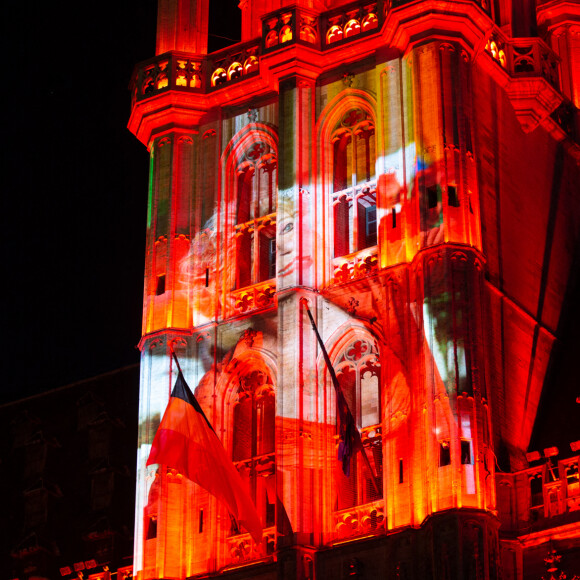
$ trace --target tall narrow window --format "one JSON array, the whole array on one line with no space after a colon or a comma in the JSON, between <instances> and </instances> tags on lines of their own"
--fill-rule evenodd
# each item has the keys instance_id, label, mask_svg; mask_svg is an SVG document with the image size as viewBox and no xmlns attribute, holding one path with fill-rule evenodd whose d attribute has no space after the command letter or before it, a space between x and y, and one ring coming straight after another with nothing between
<instances>
[{"instance_id":1,"label":"tall narrow window","mask_svg":"<svg viewBox=\"0 0 580 580\"><path fill-rule=\"evenodd\" d=\"M354 418L358 429L364 431L363 443L367 461L359 453L351 456L350 473L347 477L344 473L341 464L337 461L335 465L336 497L336 509L340 510L374 501L382 497L382 450L380 430L380 367L377 348L374 341L356 338L345 348L335 364L338 379L350 410Z\"/></svg>"},{"instance_id":2,"label":"tall narrow window","mask_svg":"<svg viewBox=\"0 0 580 580\"><path fill-rule=\"evenodd\" d=\"M275 229L277 194L277 167L275 154L267 144L257 141L244 154L238 166L236 188L237 200L235 218L236 261L235 288L243 288L275 277Z\"/></svg>"},{"instance_id":3,"label":"tall narrow window","mask_svg":"<svg viewBox=\"0 0 580 580\"><path fill-rule=\"evenodd\" d=\"M250 370L241 376L237 392L237 400L233 412L233 437L232 458L243 478L247 479L249 488L264 527L274 526L275 501L274 469L275 417L275 399L274 390L270 376L262 370ZM239 533L238 528L232 528L231 533Z\"/></svg>"},{"instance_id":4,"label":"tall narrow window","mask_svg":"<svg viewBox=\"0 0 580 580\"><path fill-rule=\"evenodd\" d=\"M377 222L376 199L376 193L369 190L358 198L358 250L373 246L377 244Z\"/></svg>"},{"instance_id":5,"label":"tall narrow window","mask_svg":"<svg viewBox=\"0 0 580 580\"><path fill-rule=\"evenodd\" d=\"M460 206L457 191L457 186L453 185L448 185L447 189L448 195L448 205L452 207L458 207Z\"/></svg>"},{"instance_id":6,"label":"tall narrow window","mask_svg":"<svg viewBox=\"0 0 580 580\"><path fill-rule=\"evenodd\" d=\"M153 539L157 537L157 516L150 516L148 520L147 519L147 524L146 528L147 530L146 535L146 539Z\"/></svg>"},{"instance_id":7,"label":"tall narrow window","mask_svg":"<svg viewBox=\"0 0 580 580\"><path fill-rule=\"evenodd\" d=\"M377 238L376 190L375 177L375 135L374 126L369 116L360 109L352 109L343 116L332 136L332 192L334 248L334 257L340 257L376 245Z\"/></svg>"},{"instance_id":8,"label":"tall narrow window","mask_svg":"<svg viewBox=\"0 0 580 580\"><path fill-rule=\"evenodd\" d=\"M444 440L439 442L439 466L442 467L447 466L451 464L451 457L450 440Z\"/></svg>"},{"instance_id":9,"label":"tall narrow window","mask_svg":"<svg viewBox=\"0 0 580 580\"><path fill-rule=\"evenodd\" d=\"M461 464L468 465L472 464L471 441L469 440L461 440Z\"/></svg>"},{"instance_id":10,"label":"tall narrow window","mask_svg":"<svg viewBox=\"0 0 580 580\"><path fill-rule=\"evenodd\" d=\"M157 296L161 295L165 293L166 283L166 276L167 275L164 274L157 276L156 290L156 294Z\"/></svg>"}]
</instances>

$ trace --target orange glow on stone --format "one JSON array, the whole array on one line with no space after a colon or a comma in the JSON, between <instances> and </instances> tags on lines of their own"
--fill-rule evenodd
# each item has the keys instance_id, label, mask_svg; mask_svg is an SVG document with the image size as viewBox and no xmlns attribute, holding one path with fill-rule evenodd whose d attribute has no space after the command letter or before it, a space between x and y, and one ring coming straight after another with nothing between
<instances>
[{"instance_id":1,"label":"orange glow on stone","mask_svg":"<svg viewBox=\"0 0 580 580\"><path fill-rule=\"evenodd\" d=\"M577 225L578 152L554 114L563 101L554 69L562 71L561 85L571 101L579 95L574 56L559 58L540 38L512 38L492 21L481 3L402 3L395 9L331 2L327 12L302 1L273 11L271 2L242 2L242 42L208 57L198 36L189 38L197 50L175 47L168 31L182 2L163 0L159 33L168 52L137 67L131 128L151 151L151 195L145 278L135 572L142 579L216 574L263 563L274 568L282 547L295 547L304 569L325 578L317 552L335 563L354 545L387 547L419 537L439 571L470 561L488 579L500 552L499 522L514 537L533 526L532 517L573 512L577 507L577 471L560 461L558 484L525 460L574 261L568 246ZM259 546L231 520L223 504L168 466L145 468L146 458L175 377L170 351L177 351L192 388L256 504L265 529ZM337 412L327 369L299 301L307 300L355 418L373 475L360 459L353 459L351 478L337 468ZM375 559L385 577L403 576L399 563ZM548 543L548 532L525 536L528 548ZM534 496L545 504L531 505L530 474L544 487ZM557 532L562 539L580 538L576 524ZM541 4L538 14L571 39ZM558 159L561 180L554 181L554 159ZM443 557L442 527L450 537ZM500 446L504 471L496 471ZM547 483L561 490L549 495Z\"/></svg>"}]
</instances>

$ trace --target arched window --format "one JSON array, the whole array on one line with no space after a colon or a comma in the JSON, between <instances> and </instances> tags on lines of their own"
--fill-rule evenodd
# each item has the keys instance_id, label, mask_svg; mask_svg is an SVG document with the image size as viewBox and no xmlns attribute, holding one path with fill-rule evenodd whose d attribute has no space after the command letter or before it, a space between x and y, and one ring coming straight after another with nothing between
<instances>
[{"instance_id":1,"label":"arched window","mask_svg":"<svg viewBox=\"0 0 580 580\"><path fill-rule=\"evenodd\" d=\"M232 458L242 477L247 483L264 527L274 526L275 508L274 460L275 440L275 395L271 377L266 371L258 369L250 369L239 377L233 416ZM232 533L240 533L233 522Z\"/></svg>"},{"instance_id":2,"label":"arched window","mask_svg":"<svg viewBox=\"0 0 580 580\"><path fill-rule=\"evenodd\" d=\"M348 343L338 356L334 365L338 381L362 438L364 450L368 463L359 451L351 457L350 474L345 476L340 462L335 462L336 503L335 509L340 510L382 499L382 459L380 389L380 364L377 346L374 340L357 337ZM340 428L337 417L337 430Z\"/></svg>"},{"instance_id":3,"label":"arched window","mask_svg":"<svg viewBox=\"0 0 580 580\"><path fill-rule=\"evenodd\" d=\"M236 268L235 287L240 288L268 280L276 276L276 245L275 230L277 191L277 163L275 152L265 143L258 141L245 151L237 166L236 195L237 195L235 225L236 251Z\"/></svg>"},{"instance_id":4,"label":"arched window","mask_svg":"<svg viewBox=\"0 0 580 580\"><path fill-rule=\"evenodd\" d=\"M370 116L360 109L352 109L345 114L335 128L331 138L332 148L332 199L334 231L334 257L338 257L376 245L377 239L375 164L375 130Z\"/></svg>"}]
</instances>

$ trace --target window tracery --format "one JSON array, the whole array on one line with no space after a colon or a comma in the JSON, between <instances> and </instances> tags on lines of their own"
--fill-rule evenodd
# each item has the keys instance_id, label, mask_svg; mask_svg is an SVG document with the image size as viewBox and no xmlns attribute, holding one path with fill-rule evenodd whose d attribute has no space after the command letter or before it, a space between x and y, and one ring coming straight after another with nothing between
<instances>
[{"instance_id":1,"label":"window tracery","mask_svg":"<svg viewBox=\"0 0 580 580\"><path fill-rule=\"evenodd\" d=\"M377 241L376 189L375 176L375 131L373 122L369 115L361 109L352 109L344 114L331 136L332 152L332 193L334 244L334 257L340 257L376 245Z\"/></svg>"},{"instance_id":2,"label":"window tracery","mask_svg":"<svg viewBox=\"0 0 580 580\"><path fill-rule=\"evenodd\" d=\"M248 148L238 163L236 183L237 199L234 231L236 240L236 270L235 287L240 288L263 282L276 276L276 226L277 178L277 160L275 151L266 143L257 140Z\"/></svg>"},{"instance_id":3,"label":"window tracery","mask_svg":"<svg viewBox=\"0 0 580 580\"><path fill-rule=\"evenodd\" d=\"M259 369L250 369L238 378L233 414L232 459L242 477L246 481L257 510L265 527L273 526L275 522L275 485L274 481L275 441L275 392L271 376L266 371ZM231 533L236 534L240 532L233 520Z\"/></svg>"},{"instance_id":4,"label":"window tracery","mask_svg":"<svg viewBox=\"0 0 580 580\"><path fill-rule=\"evenodd\" d=\"M380 391L380 362L377 344L371 339L356 337L343 348L334 365L339 383L358 429L362 432L361 437L368 464L358 452L351 457L350 473L348 477L343 473L341 463L335 462L335 479L337 495L335 509L340 510L372 502L382 498L382 453ZM337 429L339 429L338 420L337 416ZM373 472L369 471L369 464Z\"/></svg>"}]
</instances>

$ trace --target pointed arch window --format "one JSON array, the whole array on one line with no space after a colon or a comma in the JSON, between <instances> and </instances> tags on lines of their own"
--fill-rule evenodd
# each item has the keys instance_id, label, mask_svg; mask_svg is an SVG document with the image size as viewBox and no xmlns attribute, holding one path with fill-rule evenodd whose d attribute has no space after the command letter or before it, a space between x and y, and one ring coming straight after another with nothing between
<instances>
[{"instance_id":1,"label":"pointed arch window","mask_svg":"<svg viewBox=\"0 0 580 580\"><path fill-rule=\"evenodd\" d=\"M344 475L340 462L335 462L336 503L334 509L341 510L368 503L382 498L382 451L380 395L380 364L378 350L375 342L371 339L355 338L341 351L334 365L338 380L362 438L364 450L372 471L369 470L367 463L359 453L352 455L349 476Z\"/></svg>"},{"instance_id":2,"label":"pointed arch window","mask_svg":"<svg viewBox=\"0 0 580 580\"><path fill-rule=\"evenodd\" d=\"M275 277L276 267L276 242L275 235L277 192L277 160L275 151L265 143L258 141L246 150L237 168L235 225L236 257L235 288L241 288L262 282Z\"/></svg>"},{"instance_id":3,"label":"pointed arch window","mask_svg":"<svg viewBox=\"0 0 580 580\"><path fill-rule=\"evenodd\" d=\"M263 370L253 369L241 375L236 392L236 398L233 413L232 459L242 477L247 483L264 527L269 527L275 524L275 453L275 393L270 375ZM231 533L239 533L234 521Z\"/></svg>"},{"instance_id":4,"label":"pointed arch window","mask_svg":"<svg viewBox=\"0 0 580 580\"><path fill-rule=\"evenodd\" d=\"M331 140L332 148L332 191L331 198L334 240L333 255L339 257L376 245L377 241L376 189L375 174L375 132L374 125L369 115L360 109L352 109L344 115L332 134Z\"/></svg>"}]
</instances>

